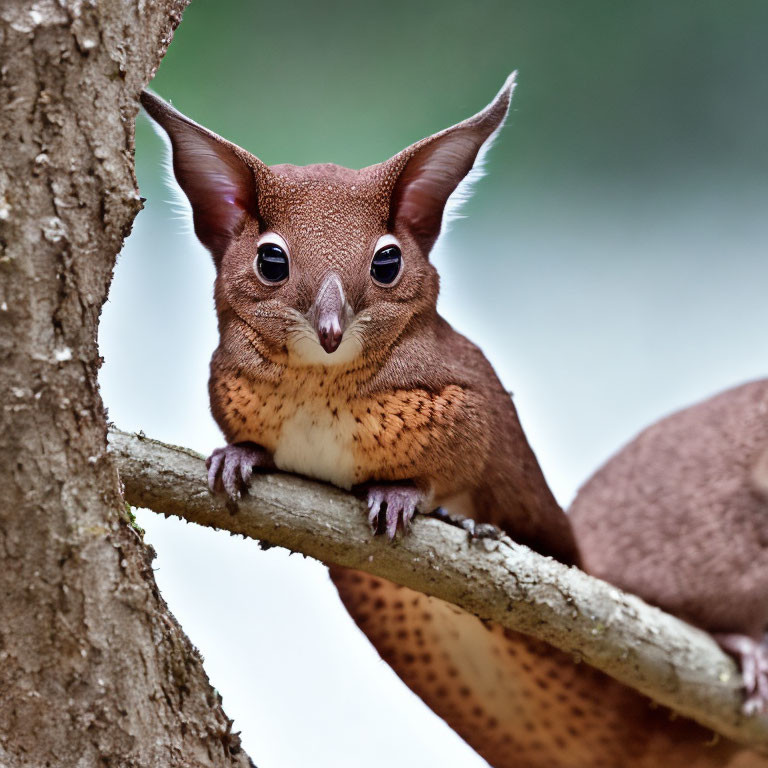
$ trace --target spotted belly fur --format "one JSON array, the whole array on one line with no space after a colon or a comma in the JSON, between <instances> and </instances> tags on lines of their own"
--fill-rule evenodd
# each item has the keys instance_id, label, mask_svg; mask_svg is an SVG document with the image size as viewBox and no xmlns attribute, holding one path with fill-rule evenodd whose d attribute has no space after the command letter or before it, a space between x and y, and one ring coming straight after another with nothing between
<instances>
[{"instance_id":1,"label":"spotted belly fur","mask_svg":"<svg viewBox=\"0 0 768 768\"><path fill-rule=\"evenodd\" d=\"M383 657L432 710L442 717L495 768L726 768L767 768L768 759L743 751L684 718L675 718L672 713L603 674L543 642L481 620L448 603L359 571L333 567L330 574L348 611Z\"/></svg>"},{"instance_id":2,"label":"spotted belly fur","mask_svg":"<svg viewBox=\"0 0 768 768\"><path fill-rule=\"evenodd\" d=\"M321 369L307 367L284 377L277 384L251 381L242 376L220 377L213 386L212 395L216 398L228 440L232 442L253 441L272 452L277 468L329 482L346 489L364 482L415 479L424 474L424 467L435 465L435 457L427 452L436 431L451 432L466 403L466 395L460 387L451 385L436 393L421 389L396 390L368 395L360 394L360 377L346 374L334 375ZM438 496L453 494L451 479L432 481L430 490Z\"/></svg>"}]
</instances>

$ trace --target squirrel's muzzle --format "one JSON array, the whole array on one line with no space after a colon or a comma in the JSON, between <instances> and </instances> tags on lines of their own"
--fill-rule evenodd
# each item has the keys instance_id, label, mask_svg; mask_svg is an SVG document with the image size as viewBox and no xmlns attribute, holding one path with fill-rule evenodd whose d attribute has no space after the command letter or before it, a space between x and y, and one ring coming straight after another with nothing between
<instances>
[{"instance_id":1,"label":"squirrel's muzzle","mask_svg":"<svg viewBox=\"0 0 768 768\"><path fill-rule=\"evenodd\" d=\"M337 275L331 274L325 280L319 290L309 314L309 318L317 333L319 342L325 351L330 354L340 346L346 326L347 316L349 311L340 279Z\"/></svg>"}]
</instances>

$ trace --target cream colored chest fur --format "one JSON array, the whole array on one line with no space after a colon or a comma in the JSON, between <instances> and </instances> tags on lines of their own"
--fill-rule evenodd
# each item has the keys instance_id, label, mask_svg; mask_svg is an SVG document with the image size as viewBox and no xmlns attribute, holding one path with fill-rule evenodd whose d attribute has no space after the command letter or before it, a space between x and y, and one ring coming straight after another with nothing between
<instances>
[{"instance_id":1,"label":"cream colored chest fur","mask_svg":"<svg viewBox=\"0 0 768 768\"><path fill-rule=\"evenodd\" d=\"M357 411L366 403L355 395L359 383L318 368L288 370L278 382L255 382L241 377L221 379L217 395L221 400L229 428L229 438L231 442L250 441L262 445L272 453L276 466L281 470L307 476L349 489L353 485L366 480L360 461L359 435L361 427Z\"/></svg>"},{"instance_id":2,"label":"cream colored chest fur","mask_svg":"<svg viewBox=\"0 0 768 768\"><path fill-rule=\"evenodd\" d=\"M275 442L274 461L279 469L312 477L348 489L357 482L354 445L355 421L350 408L339 402L329 407L325 397L311 397L295 407L295 411L283 421Z\"/></svg>"},{"instance_id":3,"label":"cream colored chest fur","mask_svg":"<svg viewBox=\"0 0 768 768\"><path fill-rule=\"evenodd\" d=\"M214 394L229 442L253 441L270 451L278 469L315 478L348 489L357 484L374 481L389 482L428 477L437 484L434 491L441 499L455 495L454 483L434 461L440 457L433 448L451 437L457 409L462 409L465 395L458 386L448 386L438 393L419 389L393 390L365 395L359 393L364 382L361 375L335 376L318 369L308 368L300 371L292 371L278 382L257 382L241 377L222 377L214 384Z\"/></svg>"}]
</instances>

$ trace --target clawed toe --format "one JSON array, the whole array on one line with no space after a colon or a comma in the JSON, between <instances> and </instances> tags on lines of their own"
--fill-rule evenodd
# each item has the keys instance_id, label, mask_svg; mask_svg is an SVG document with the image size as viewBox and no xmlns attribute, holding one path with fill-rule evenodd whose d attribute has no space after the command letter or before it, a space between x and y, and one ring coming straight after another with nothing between
<instances>
[{"instance_id":1,"label":"clawed toe","mask_svg":"<svg viewBox=\"0 0 768 768\"><path fill-rule=\"evenodd\" d=\"M443 507L439 507L431 512L432 516L455 527L461 528L466 531L472 541L485 539L498 540L504 535L503 531L495 525L490 523L477 523L474 519L460 515L451 513Z\"/></svg>"},{"instance_id":2,"label":"clawed toe","mask_svg":"<svg viewBox=\"0 0 768 768\"><path fill-rule=\"evenodd\" d=\"M219 472L224 461L224 450L220 448L215 450L206 460L206 466L208 470L208 484L211 491L214 491L216 486L216 482Z\"/></svg>"},{"instance_id":3,"label":"clawed toe","mask_svg":"<svg viewBox=\"0 0 768 768\"><path fill-rule=\"evenodd\" d=\"M408 530L412 519L416 512L418 507L425 499L425 494L414 486L406 485L374 485L367 488L368 520L373 534L379 533L380 513L385 510L384 525L384 530L390 540L394 539L400 521L405 534Z\"/></svg>"},{"instance_id":4,"label":"clawed toe","mask_svg":"<svg viewBox=\"0 0 768 768\"><path fill-rule=\"evenodd\" d=\"M372 533L376 534L378 526L378 521L380 509L383 501L383 494L379 491L371 488L368 493L367 503L369 511L368 514L368 520Z\"/></svg>"},{"instance_id":5,"label":"clawed toe","mask_svg":"<svg viewBox=\"0 0 768 768\"><path fill-rule=\"evenodd\" d=\"M714 637L723 649L737 658L740 664L746 693L746 699L743 705L744 714L749 715L757 714L768 711L768 642L755 640L745 635L731 634L719 634Z\"/></svg>"},{"instance_id":6,"label":"clawed toe","mask_svg":"<svg viewBox=\"0 0 768 768\"><path fill-rule=\"evenodd\" d=\"M223 490L231 499L236 500L240 498L242 491L246 489L254 469L268 470L275 468L271 455L263 448L253 443L244 442L229 445L215 449L206 462L208 470L208 484L211 491L216 492Z\"/></svg>"}]
</instances>

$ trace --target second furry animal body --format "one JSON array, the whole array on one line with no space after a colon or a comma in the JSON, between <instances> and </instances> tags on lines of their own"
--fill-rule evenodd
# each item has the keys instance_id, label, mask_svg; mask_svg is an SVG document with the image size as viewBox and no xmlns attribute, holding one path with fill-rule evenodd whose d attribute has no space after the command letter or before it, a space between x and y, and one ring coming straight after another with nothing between
<instances>
[{"instance_id":1,"label":"second furry animal body","mask_svg":"<svg viewBox=\"0 0 768 768\"><path fill-rule=\"evenodd\" d=\"M383 163L357 171L330 165L268 167L249 153L202 128L148 92L141 102L172 140L174 173L192 206L196 234L214 256L220 342L211 362L211 409L229 443L210 457L210 483L237 497L254 468L291 470L366 493L373 527L380 523L390 537L407 526L417 508L427 511L437 505L501 527L515 539L571 565L581 562L570 522L555 501L521 429L514 406L482 352L450 327L436 312L438 277L428 255L441 229L446 205L504 121L515 83L512 76L489 106L473 117L414 144ZM405 681L497 768L677 765L715 767L732 756L734 744L704 749L705 734L691 723L669 724L661 713L650 711L645 699L539 643L490 627L446 604L359 573L331 569L341 597L364 631ZM600 515L599 504L584 515Z\"/></svg>"}]
</instances>

